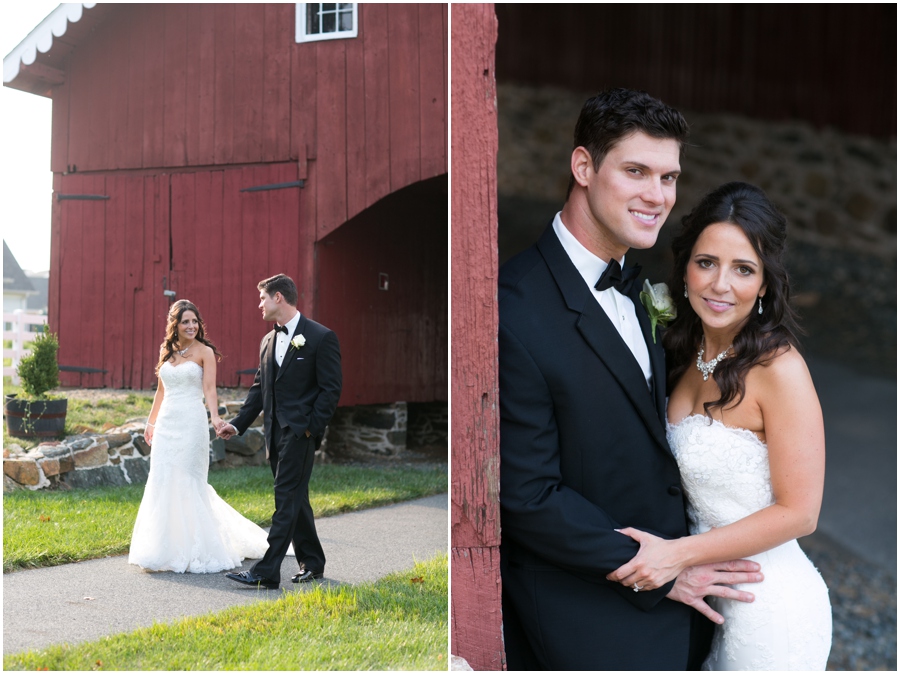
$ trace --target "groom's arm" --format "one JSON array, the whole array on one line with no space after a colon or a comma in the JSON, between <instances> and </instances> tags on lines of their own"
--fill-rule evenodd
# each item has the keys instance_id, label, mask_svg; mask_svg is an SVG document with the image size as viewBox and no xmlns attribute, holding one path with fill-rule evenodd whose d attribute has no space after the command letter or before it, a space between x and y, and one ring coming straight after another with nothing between
<instances>
[{"instance_id":1,"label":"groom's arm","mask_svg":"<svg viewBox=\"0 0 900 674\"><path fill-rule=\"evenodd\" d=\"M258 417L263 408L263 402L260 382L261 378L261 368L258 368L254 379L254 383L249 390L244 402L236 417L228 423L235 428L238 434L242 435Z\"/></svg>"},{"instance_id":2,"label":"groom's arm","mask_svg":"<svg viewBox=\"0 0 900 674\"><path fill-rule=\"evenodd\" d=\"M560 463L560 439L550 389L528 351L510 330L501 323L499 334L499 362L501 419L500 434L500 496L503 535L542 559L594 582L608 585L645 611L660 602L671 589L674 581L654 591L636 592L606 580L606 575L631 559L638 552L639 544L614 530L623 526L602 509L562 482Z\"/></svg>"},{"instance_id":3,"label":"groom's arm","mask_svg":"<svg viewBox=\"0 0 900 674\"><path fill-rule=\"evenodd\" d=\"M316 380L319 388L319 392L313 405L308 431L314 437L321 438L338 405L342 388L342 374L339 342L335 333L330 331L324 335L318 346L316 353Z\"/></svg>"}]
</instances>

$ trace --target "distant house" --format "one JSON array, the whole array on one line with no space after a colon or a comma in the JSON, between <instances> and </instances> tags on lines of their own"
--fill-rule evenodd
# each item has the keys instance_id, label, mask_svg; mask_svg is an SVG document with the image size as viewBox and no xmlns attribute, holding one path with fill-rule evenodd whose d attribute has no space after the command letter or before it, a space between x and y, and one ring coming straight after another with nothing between
<instances>
[{"instance_id":1,"label":"distant house","mask_svg":"<svg viewBox=\"0 0 900 674\"><path fill-rule=\"evenodd\" d=\"M4 240L3 245L3 283L4 287L3 298L3 377L10 377L13 384L18 384L17 370L18 362L27 351L28 344L40 333L46 330L46 315L34 315L42 313L28 308L28 303L38 295L31 281L22 270L16 259Z\"/></svg>"},{"instance_id":2,"label":"distant house","mask_svg":"<svg viewBox=\"0 0 900 674\"><path fill-rule=\"evenodd\" d=\"M61 4L4 59L4 85L53 99L51 168L54 175L49 302L50 328L60 336L60 360L73 367L105 369L106 374L63 373L64 386L148 388L155 380L154 370L170 301L188 298L200 307L210 337L225 356L218 368L219 386L249 385L258 363L258 343L268 329L257 309L257 281L283 271L298 281L301 312L333 328L340 339L345 377L341 405L447 401L447 173L447 4L128 4Z\"/></svg>"},{"instance_id":3,"label":"distant house","mask_svg":"<svg viewBox=\"0 0 900 674\"><path fill-rule=\"evenodd\" d=\"M3 310L4 314L13 312L17 310L28 311L28 299L38 293L21 268L16 259L4 240L3 245Z\"/></svg>"},{"instance_id":4,"label":"distant house","mask_svg":"<svg viewBox=\"0 0 900 674\"><path fill-rule=\"evenodd\" d=\"M48 308L48 294L49 272L26 272L26 276L34 288L35 294L28 297L27 304L27 311L36 313L47 314Z\"/></svg>"}]
</instances>

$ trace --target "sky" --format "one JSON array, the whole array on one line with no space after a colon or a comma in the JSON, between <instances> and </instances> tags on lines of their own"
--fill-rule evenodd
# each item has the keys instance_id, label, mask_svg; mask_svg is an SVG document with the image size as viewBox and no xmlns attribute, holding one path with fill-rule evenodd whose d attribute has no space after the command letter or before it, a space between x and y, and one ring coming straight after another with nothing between
<instances>
[{"instance_id":1,"label":"sky","mask_svg":"<svg viewBox=\"0 0 900 674\"><path fill-rule=\"evenodd\" d=\"M2 154L4 160L0 169L0 201L3 205L2 212L3 238L23 269L36 272L49 270L50 260L50 225L52 198L52 174L50 170L51 100L23 92L4 86L0 92L0 122L2 126ZM0 51L6 56L49 14L60 4L38 0L28 2L6 3L0 13Z\"/></svg>"}]
</instances>

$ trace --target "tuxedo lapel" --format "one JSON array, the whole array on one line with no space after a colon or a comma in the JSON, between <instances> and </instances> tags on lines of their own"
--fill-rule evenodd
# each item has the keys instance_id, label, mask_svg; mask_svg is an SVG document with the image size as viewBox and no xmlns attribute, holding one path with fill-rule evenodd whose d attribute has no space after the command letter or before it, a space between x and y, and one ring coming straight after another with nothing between
<instances>
[{"instance_id":1,"label":"tuxedo lapel","mask_svg":"<svg viewBox=\"0 0 900 674\"><path fill-rule=\"evenodd\" d=\"M267 335L261 357L261 365L266 376L266 381L272 381L272 377L277 365L275 358L275 341L277 333L273 331Z\"/></svg>"},{"instance_id":2,"label":"tuxedo lapel","mask_svg":"<svg viewBox=\"0 0 900 674\"><path fill-rule=\"evenodd\" d=\"M665 354L661 342L660 327L658 324L656 330L657 343L653 342L650 319L640 299L640 288L634 285L629 295L635 306L635 310L648 351L650 358L651 370L653 381L653 395L654 401L660 421L665 425L666 421L665 398L666 385Z\"/></svg>"},{"instance_id":3,"label":"tuxedo lapel","mask_svg":"<svg viewBox=\"0 0 900 674\"><path fill-rule=\"evenodd\" d=\"M591 349L611 373L634 406L657 442L666 452L670 453L660 416L649 391L642 369L602 308L596 300L573 264L550 225L538 243L538 248L545 260L562 294L569 309L581 314L576 323L577 329ZM643 310L636 307L636 313L640 315Z\"/></svg>"},{"instance_id":4,"label":"tuxedo lapel","mask_svg":"<svg viewBox=\"0 0 900 674\"><path fill-rule=\"evenodd\" d=\"M649 391L643 372L629 349L599 304L590 297L593 302L587 303L577 323L577 327L582 336L594 352L601 360L619 383L626 396L630 399L653 436L663 449L669 452L669 448L657 409Z\"/></svg>"}]
</instances>

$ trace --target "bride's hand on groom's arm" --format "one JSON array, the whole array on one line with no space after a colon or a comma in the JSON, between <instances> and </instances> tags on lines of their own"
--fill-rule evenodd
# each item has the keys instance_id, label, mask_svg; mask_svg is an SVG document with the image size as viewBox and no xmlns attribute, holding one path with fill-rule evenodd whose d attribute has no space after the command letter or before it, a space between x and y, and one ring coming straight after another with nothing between
<instances>
[{"instance_id":1,"label":"bride's hand on groom's arm","mask_svg":"<svg viewBox=\"0 0 900 674\"><path fill-rule=\"evenodd\" d=\"M676 577L688 565L682 553L680 539L666 540L644 531L628 527L617 531L632 538L640 544L639 552L628 562L607 575L607 579L631 588L637 587L646 591L658 589Z\"/></svg>"}]
</instances>

